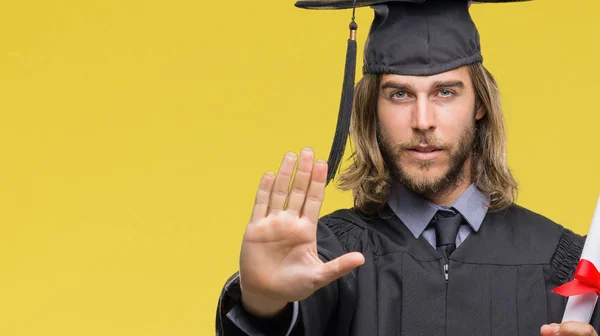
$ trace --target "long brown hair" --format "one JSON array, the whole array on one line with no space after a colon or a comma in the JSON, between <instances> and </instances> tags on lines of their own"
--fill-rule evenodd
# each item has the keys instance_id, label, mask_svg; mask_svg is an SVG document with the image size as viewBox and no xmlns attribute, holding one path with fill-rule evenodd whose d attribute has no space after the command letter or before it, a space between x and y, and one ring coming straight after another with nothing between
<instances>
[{"instance_id":1,"label":"long brown hair","mask_svg":"<svg viewBox=\"0 0 600 336\"><path fill-rule=\"evenodd\" d=\"M387 200L392 182L391 173L383 157L377 135L377 105L381 75L366 74L358 83L355 89L355 96L350 135L355 148L351 156L352 164L340 175L339 186L341 190L353 190L355 207L366 213L374 213L381 209ZM482 119L476 121L476 133L472 153L472 181L478 189L490 197L490 210L497 210L505 208L514 202L517 196L518 186L507 164L506 151L507 144L498 85L490 72L480 62L467 66L473 83L477 103L483 107L486 113Z\"/></svg>"}]
</instances>

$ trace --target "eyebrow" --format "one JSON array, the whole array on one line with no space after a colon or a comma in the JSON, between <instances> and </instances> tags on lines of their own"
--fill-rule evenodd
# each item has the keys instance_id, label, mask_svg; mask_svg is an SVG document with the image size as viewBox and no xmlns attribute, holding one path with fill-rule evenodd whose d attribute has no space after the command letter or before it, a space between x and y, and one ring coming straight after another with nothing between
<instances>
[{"instance_id":1,"label":"eyebrow","mask_svg":"<svg viewBox=\"0 0 600 336\"><path fill-rule=\"evenodd\" d=\"M408 84L402 84L397 82L391 81L387 81L381 86L381 90L390 89L394 89L407 91L411 91L415 88L412 85Z\"/></svg>"},{"instance_id":2,"label":"eyebrow","mask_svg":"<svg viewBox=\"0 0 600 336\"><path fill-rule=\"evenodd\" d=\"M438 81L434 82L433 87L434 89L447 88L464 88L465 86L463 82L459 80L453 80L449 81ZM392 81L388 81L383 83L380 90L393 89L408 91L413 91L414 87L409 84L403 84L396 82Z\"/></svg>"},{"instance_id":3,"label":"eyebrow","mask_svg":"<svg viewBox=\"0 0 600 336\"><path fill-rule=\"evenodd\" d=\"M459 80L456 80L452 81L438 81L434 83L433 87L437 89L444 88L464 88L465 86L463 82Z\"/></svg>"}]
</instances>

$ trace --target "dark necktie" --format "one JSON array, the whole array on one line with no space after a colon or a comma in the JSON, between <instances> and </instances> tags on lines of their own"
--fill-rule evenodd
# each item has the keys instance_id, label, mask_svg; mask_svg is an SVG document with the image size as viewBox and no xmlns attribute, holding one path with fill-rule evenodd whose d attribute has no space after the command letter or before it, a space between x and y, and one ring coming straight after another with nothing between
<instances>
[{"instance_id":1,"label":"dark necktie","mask_svg":"<svg viewBox=\"0 0 600 336\"><path fill-rule=\"evenodd\" d=\"M446 264L450 255L456 248L455 240L460 226L463 221L461 213L443 210L439 210L434 218L434 224L436 235L436 243L437 249L442 255Z\"/></svg>"}]
</instances>

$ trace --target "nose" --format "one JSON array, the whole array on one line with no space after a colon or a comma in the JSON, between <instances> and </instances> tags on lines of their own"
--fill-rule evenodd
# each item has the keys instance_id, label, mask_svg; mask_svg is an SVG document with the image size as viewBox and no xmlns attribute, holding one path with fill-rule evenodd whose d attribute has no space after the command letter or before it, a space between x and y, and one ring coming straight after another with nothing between
<instances>
[{"instance_id":1,"label":"nose","mask_svg":"<svg viewBox=\"0 0 600 336\"><path fill-rule=\"evenodd\" d=\"M423 132L432 131L435 127L435 110L431 103L428 99L419 97L417 100L417 104L415 104L415 108L413 112L411 125L413 129Z\"/></svg>"}]
</instances>

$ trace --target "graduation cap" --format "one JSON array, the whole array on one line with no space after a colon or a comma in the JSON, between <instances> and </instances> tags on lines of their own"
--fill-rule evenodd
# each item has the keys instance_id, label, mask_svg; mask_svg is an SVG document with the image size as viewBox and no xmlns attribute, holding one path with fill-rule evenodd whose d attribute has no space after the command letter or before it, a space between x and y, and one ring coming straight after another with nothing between
<instances>
[{"instance_id":1,"label":"graduation cap","mask_svg":"<svg viewBox=\"0 0 600 336\"><path fill-rule=\"evenodd\" d=\"M309 9L352 9L352 19L350 25L350 36L348 43L341 101L333 143L329 154L327 184L333 180L342 160L349 131L353 100L357 50L355 12L356 8L370 6L375 12L374 19L370 28L364 54L363 74L389 74L427 76L442 73L463 66L483 61L480 45L479 33L469 13L471 1L465 0L298 0L295 5L300 8ZM479 0L472 3L518 2L528 0Z\"/></svg>"}]
</instances>

